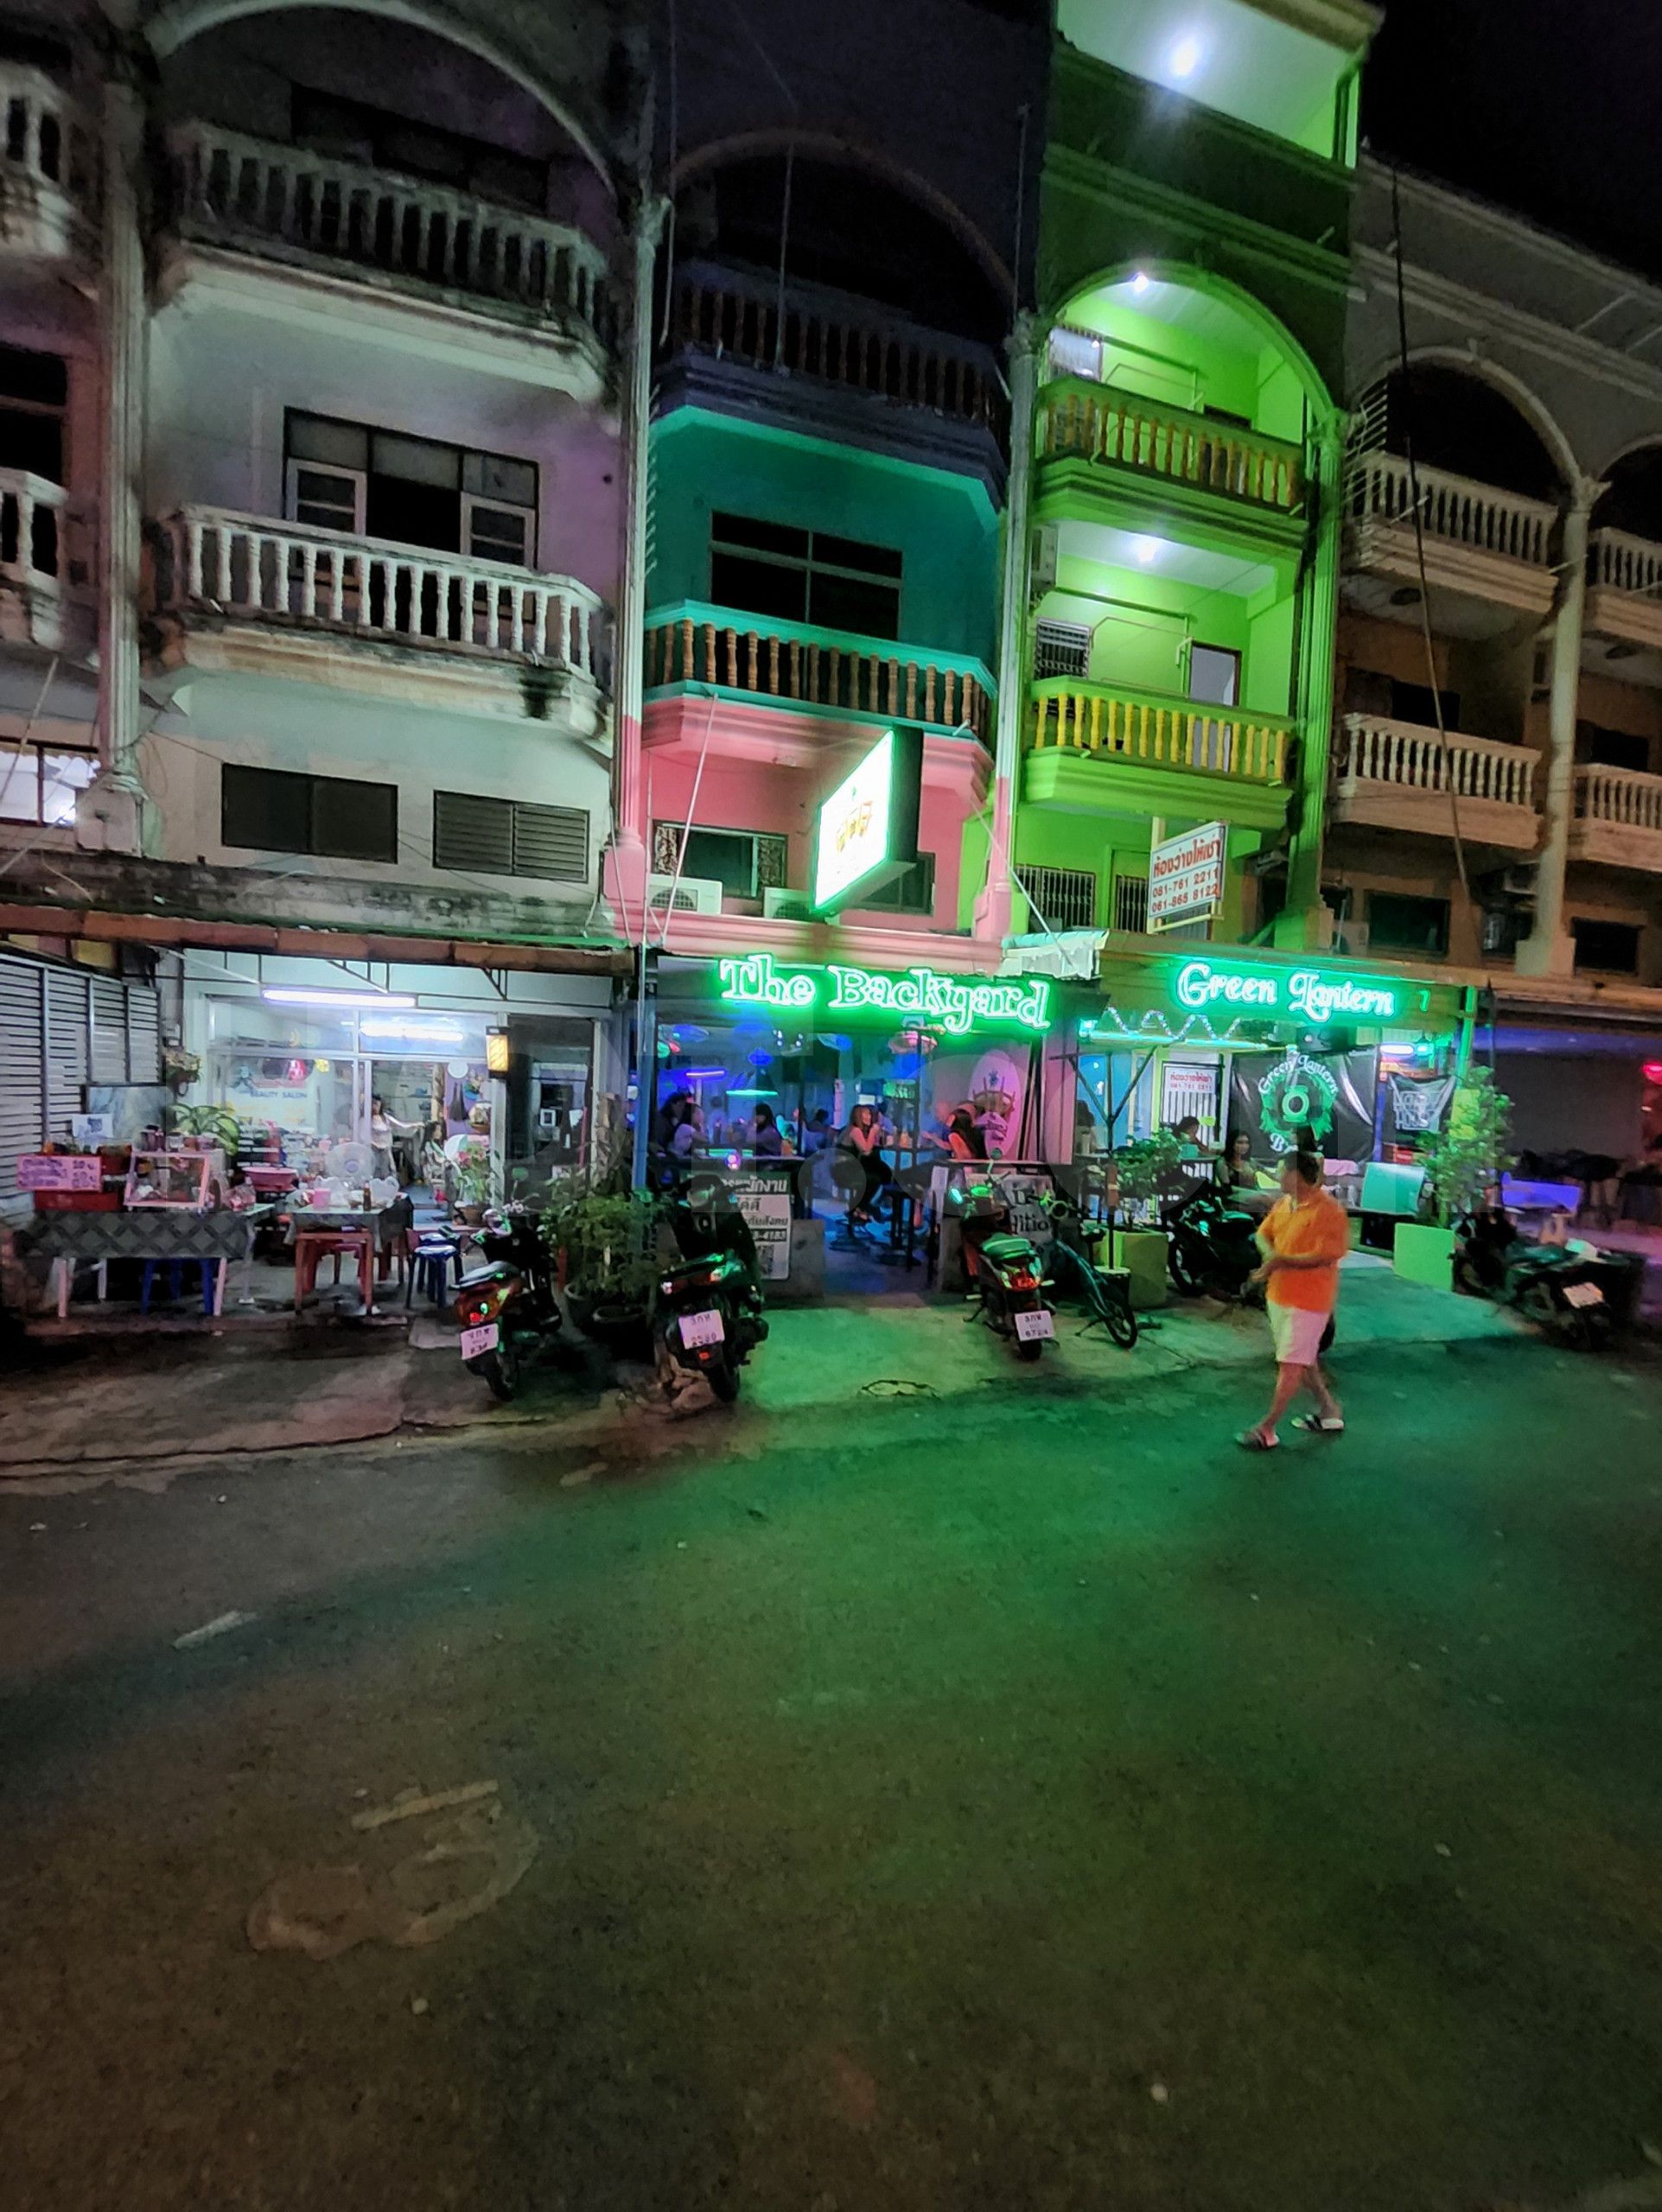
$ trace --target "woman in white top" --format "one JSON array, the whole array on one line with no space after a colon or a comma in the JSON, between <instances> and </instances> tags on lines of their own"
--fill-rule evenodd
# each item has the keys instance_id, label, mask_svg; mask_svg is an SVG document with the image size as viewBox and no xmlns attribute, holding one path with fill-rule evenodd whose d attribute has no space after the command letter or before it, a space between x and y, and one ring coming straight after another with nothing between
<instances>
[{"instance_id":1,"label":"woman in white top","mask_svg":"<svg viewBox=\"0 0 1662 2212\"><path fill-rule=\"evenodd\" d=\"M372 1152L372 1173L377 1178L392 1177L395 1173L392 1144L394 1135L411 1132L422 1127L421 1123L398 1120L387 1114L383 1097L379 1094L373 1096L369 1125L369 1135Z\"/></svg>"}]
</instances>

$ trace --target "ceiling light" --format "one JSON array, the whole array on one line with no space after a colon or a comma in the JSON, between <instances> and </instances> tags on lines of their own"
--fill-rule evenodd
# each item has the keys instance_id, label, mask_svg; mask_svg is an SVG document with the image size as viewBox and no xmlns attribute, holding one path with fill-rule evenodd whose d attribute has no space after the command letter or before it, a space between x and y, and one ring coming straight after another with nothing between
<instances>
[{"instance_id":1,"label":"ceiling light","mask_svg":"<svg viewBox=\"0 0 1662 2212\"><path fill-rule=\"evenodd\" d=\"M1145 271L1139 270L1133 274L1131 280L1131 287L1134 296L1142 296L1151 288L1152 281Z\"/></svg>"},{"instance_id":2,"label":"ceiling light","mask_svg":"<svg viewBox=\"0 0 1662 2212\"><path fill-rule=\"evenodd\" d=\"M1193 75L1201 64L1204 53L1202 43L1199 36L1190 34L1181 38L1169 52L1167 63L1167 73L1175 79L1184 79Z\"/></svg>"},{"instance_id":3,"label":"ceiling light","mask_svg":"<svg viewBox=\"0 0 1662 2212\"><path fill-rule=\"evenodd\" d=\"M1132 540L1132 549L1138 563L1147 566L1155 563L1162 550L1162 542L1156 537L1147 536L1138 536Z\"/></svg>"},{"instance_id":4,"label":"ceiling light","mask_svg":"<svg viewBox=\"0 0 1662 2212\"><path fill-rule=\"evenodd\" d=\"M392 1018L366 1014L359 1021L360 1034L375 1038L397 1037L406 1040L462 1045L467 1039L462 1027L455 1020Z\"/></svg>"},{"instance_id":5,"label":"ceiling light","mask_svg":"<svg viewBox=\"0 0 1662 2212\"><path fill-rule=\"evenodd\" d=\"M296 987L264 986L261 997L271 1004L332 1008L346 1011L366 1009L385 1011L413 1008L417 1001L413 995Z\"/></svg>"}]
</instances>

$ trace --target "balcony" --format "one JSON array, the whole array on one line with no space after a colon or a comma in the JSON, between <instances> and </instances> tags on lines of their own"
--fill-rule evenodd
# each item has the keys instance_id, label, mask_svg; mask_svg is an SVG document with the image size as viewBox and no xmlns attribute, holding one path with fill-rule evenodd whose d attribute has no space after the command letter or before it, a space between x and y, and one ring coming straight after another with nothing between
<instances>
[{"instance_id":1,"label":"balcony","mask_svg":"<svg viewBox=\"0 0 1662 2212\"><path fill-rule=\"evenodd\" d=\"M602 605L595 594L575 580L298 524L194 506L165 518L156 532L156 602L175 632L168 660L270 673L290 671L352 685L366 682L373 663L395 680L402 672L428 671L431 680L415 695L468 711L545 718L556 700L580 701L591 727L596 721Z\"/></svg>"},{"instance_id":2,"label":"balcony","mask_svg":"<svg viewBox=\"0 0 1662 2212\"><path fill-rule=\"evenodd\" d=\"M1384 583L1352 588L1350 596L1373 613L1387 613L1400 596L1391 582L1417 588L1421 578L1415 524L1416 482L1427 582L1435 594L1450 594L1456 606L1436 609L1437 627L1447 633L1482 637L1505 626L1514 612L1543 617L1553 603L1556 578L1551 556L1558 512L1552 505L1425 466L1410 472L1407 461L1392 454L1362 454L1353 468L1347 494L1347 568Z\"/></svg>"},{"instance_id":3,"label":"balcony","mask_svg":"<svg viewBox=\"0 0 1662 2212\"><path fill-rule=\"evenodd\" d=\"M743 412L787 413L797 424L835 435L857 424L869 433L876 421L886 443L941 464L1001 468L1009 414L997 357L990 348L931 330L844 296L795 283L786 293L782 327L777 287L742 271L690 263L676 270L659 384L660 407L672 397Z\"/></svg>"},{"instance_id":4,"label":"balcony","mask_svg":"<svg viewBox=\"0 0 1662 2212\"><path fill-rule=\"evenodd\" d=\"M92 252L95 162L93 131L76 103L50 76L28 65L0 60L0 253L37 261L90 260Z\"/></svg>"},{"instance_id":5,"label":"balcony","mask_svg":"<svg viewBox=\"0 0 1662 2212\"><path fill-rule=\"evenodd\" d=\"M565 226L429 182L194 122L170 136L176 226L185 239L367 289L391 299L414 295L425 305L507 323L521 333L558 343L587 361L596 391L615 327L603 254L581 233Z\"/></svg>"},{"instance_id":6,"label":"balcony","mask_svg":"<svg viewBox=\"0 0 1662 2212\"><path fill-rule=\"evenodd\" d=\"M90 595L92 553L64 487L26 471L0 468L0 641L33 645L55 652L70 643L77 615L88 639L93 624Z\"/></svg>"},{"instance_id":7,"label":"balcony","mask_svg":"<svg viewBox=\"0 0 1662 2212\"><path fill-rule=\"evenodd\" d=\"M984 664L971 658L742 614L689 601L648 615L646 643L646 687L651 692L695 685L739 698L850 720L913 722L948 731L967 728L985 744L990 739L994 683Z\"/></svg>"},{"instance_id":8,"label":"balcony","mask_svg":"<svg viewBox=\"0 0 1662 2212\"><path fill-rule=\"evenodd\" d=\"M1289 718L1130 690L1071 677L1056 677L1034 684L1035 714L1023 779L1023 796L1028 802L1068 810L1159 815L1196 820L1216 818L1268 830L1285 818L1295 747Z\"/></svg>"},{"instance_id":9,"label":"balcony","mask_svg":"<svg viewBox=\"0 0 1662 2212\"><path fill-rule=\"evenodd\" d=\"M1302 456L1298 447L1219 418L1156 404L1081 378L1062 378L1048 385L1041 397L1035 454L1040 465L1083 461L1092 471L1120 471L1277 518L1297 515L1304 500Z\"/></svg>"},{"instance_id":10,"label":"balcony","mask_svg":"<svg viewBox=\"0 0 1662 2212\"><path fill-rule=\"evenodd\" d=\"M1589 764L1576 769L1573 816L1569 830L1569 857L1651 874L1662 873L1662 776Z\"/></svg>"},{"instance_id":11,"label":"balcony","mask_svg":"<svg viewBox=\"0 0 1662 2212\"><path fill-rule=\"evenodd\" d=\"M1584 626L1588 642L1583 655L1588 665L1614 675L1614 664L1605 671L1605 663L1626 663L1619 671L1623 679L1662 683L1662 545L1610 528L1594 531L1589 546L1589 583Z\"/></svg>"},{"instance_id":12,"label":"balcony","mask_svg":"<svg viewBox=\"0 0 1662 2212\"><path fill-rule=\"evenodd\" d=\"M1451 732L1445 741L1435 729L1361 714L1343 716L1335 736L1332 820L1439 836L1452 836L1457 816L1460 836L1464 842L1519 851L1533 850L1538 834L1532 786L1540 756L1535 750Z\"/></svg>"}]
</instances>

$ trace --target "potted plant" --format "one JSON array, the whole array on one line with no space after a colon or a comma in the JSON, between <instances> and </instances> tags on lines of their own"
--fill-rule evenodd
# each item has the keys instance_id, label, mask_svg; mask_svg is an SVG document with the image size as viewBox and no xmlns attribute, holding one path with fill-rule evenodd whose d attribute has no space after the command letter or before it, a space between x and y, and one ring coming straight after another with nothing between
<instances>
[{"instance_id":1,"label":"potted plant","mask_svg":"<svg viewBox=\"0 0 1662 2212\"><path fill-rule=\"evenodd\" d=\"M1146 1225L1116 1229L1112 1242L1113 1264L1130 1271L1132 1305L1142 1309L1161 1306L1167 1301L1167 1236L1156 1218L1156 1201L1172 1185L1181 1155L1181 1141L1172 1130L1162 1130L1118 1147L1113 1159L1114 1210L1129 1205Z\"/></svg>"},{"instance_id":2,"label":"potted plant","mask_svg":"<svg viewBox=\"0 0 1662 2212\"><path fill-rule=\"evenodd\" d=\"M468 1139L458 1148L458 1155L451 1173L455 1205L465 1222L476 1223L481 1220L492 1197L492 1173L489 1143L482 1139Z\"/></svg>"},{"instance_id":3,"label":"potted plant","mask_svg":"<svg viewBox=\"0 0 1662 2212\"><path fill-rule=\"evenodd\" d=\"M1511 1101L1495 1089L1492 1071L1481 1067L1470 1072L1454 1094L1445 1127L1420 1146L1419 1160L1426 1171L1422 1205L1431 1219L1397 1224L1393 1247L1393 1267L1404 1278L1445 1288L1451 1287L1455 1219L1478 1207L1514 1161L1508 1146Z\"/></svg>"},{"instance_id":4,"label":"potted plant","mask_svg":"<svg viewBox=\"0 0 1662 2212\"><path fill-rule=\"evenodd\" d=\"M653 1290L658 1272L656 1208L650 1193L614 1185L616 1179L604 1174L566 1178L552 1190L543 1222L544 1236L558 1263L572 1319L588 1334L615 1351L646 1351L649 1345Z\"/></svg>"}]
</instances>

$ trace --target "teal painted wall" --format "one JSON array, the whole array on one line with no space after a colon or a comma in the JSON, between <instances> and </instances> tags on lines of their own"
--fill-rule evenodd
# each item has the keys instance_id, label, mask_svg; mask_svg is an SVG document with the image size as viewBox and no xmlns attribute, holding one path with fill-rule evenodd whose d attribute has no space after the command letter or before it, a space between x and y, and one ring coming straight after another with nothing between
<instances>
[{"instance_id":1,"label":"teal painted wall","mask_svg":"<svg viewBox=\"0 0 1662 2212\"><path fill-rule=\"evenodd\" d=\"M647 575L648 608L710 596L709 544L712 509L819 530L899 549L902 555L901 642L979 657L990 668L995 651L999 524L983 486L970 479L691 409L681 409L653 428L652 557Z\"/></svg>"}]
</instances>

